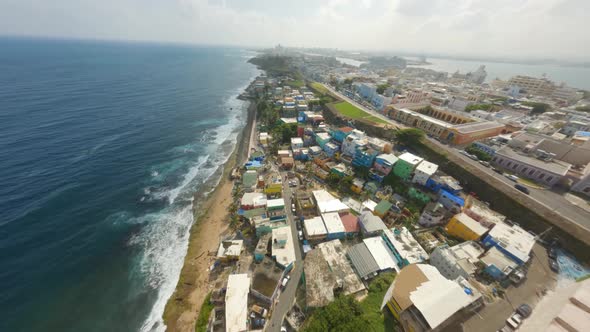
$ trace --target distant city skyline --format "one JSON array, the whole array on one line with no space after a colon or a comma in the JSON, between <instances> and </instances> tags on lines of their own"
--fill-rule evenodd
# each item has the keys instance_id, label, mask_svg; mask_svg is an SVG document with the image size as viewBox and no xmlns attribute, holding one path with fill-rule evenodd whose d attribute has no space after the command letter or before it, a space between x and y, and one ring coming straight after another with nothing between
<instances>
[{"instance_id":1,"label":"distant city skyline","mask_svg":"<svg viewBox=\"0 0 590 332\"><path fill-rule=\"evenodd\" d=\"M590 2L582 0L456 0L450 5L442 0L365 0L361 1L333 0L322 2L307 0L280 2L268 0L176 0L172 1L152 0L105 0L100 2L87 0L26 1L0 0L0 35L55 37L83 39L99 39L230 45L257 47L271 47L279 43L289 46L388 51L461 56L520 59L527 58L583 61L590 56L590 36L585 33L585 17L590 10Z\"/></svg>"}]
</instances>

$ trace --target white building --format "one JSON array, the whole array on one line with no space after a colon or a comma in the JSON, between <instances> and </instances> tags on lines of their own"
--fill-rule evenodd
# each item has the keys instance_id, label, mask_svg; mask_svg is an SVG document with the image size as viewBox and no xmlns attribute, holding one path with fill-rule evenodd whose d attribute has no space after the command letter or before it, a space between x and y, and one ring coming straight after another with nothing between
<instances>
[{"instance_id":1,"label":"white building","mask_svg":"<svg viewBox=\"0 0 590 332\"><path fill-rule=\"evenodd\" d=\"M424 209L419 219L418 223L422 226L427 227L431 227L442 224L446 221L446 217L448 212L444 206L440 203L436 202L429 202Z\"/></svg>"},{"instance_id":2,"label":"white building","mask_svg":"<svg viewBox=\"0 0 590 332\"><path fill-rule=\"evenodd\" d=\"M400 227L402 228L388 229L383 232L385 242L388 244L388 248L392 249L394 254L402 259L402 264L403 266L411 264L424 262L430 258L428 254L415 239L406 227Z\"/></svg>"},{"instance_id":3,"label":"white building","mask_svg":"<svg viewBox=\"0 0 590 332\"><path fill-rule=\"evenodd\" d=\"M317 209L320 214L324 213L335 212L344 212L349 211L349 207L338 199L325 190L317 190L312 192L314 198L316 202Z\"/></svg>"},{"instance_id":4,"label":"white building","mask_svg":"<svg viewBox=\"0 0 590 332\"><path fill-rule=\"evenodd\" d=\"M412 182L417 183L424 186L430 177L435 174L438 169L438 165L435 164L428 161L424 160L415 168L414 173L414 177Z\"/></svg>"},{"instance_id":5,"label":"white building","mask_svg":"<svg viewBox=\"0 0 590 332\"><path fill-rule=\"evenodd\" d=\"M369 251L373 257L379 268L379 271L383 271L392 270L399 271L398 261L393 254L393 252L388 248L386 243L380 235L375 237L367 238L363 240L364 243Z\"/></svg>"},{"instance_id":6,"label":"white building","mask_svg":"<svg viewBox=\"0 0 590 332\"><path fill-rule=\"evenodd\" d=\"M294 262L296 258L295 253L295 249L291 229L291 227L287 226L283 227L277 228L272 229L272 255L275 259L278 264L284 268L286 268Z\"/></svg>"},{"instance_id":7,"label":"white building","mask_svg":"<svg viewBox=\"0 0 590 332\"><path fill-rule=\"evenodd\" d=\"M231 332L242 332L248 330L247 321L248 323L248 297L250 286L250 277L246 274L233 274L228 277L227 289L225 296L225 319L226 331Z\"/></svg>"},{"instance_id":8,"label":"white building","mask_svg":"<svg viewBox=\"0 0 590 332\"><path fill-rule=\"evenodd\" d=\"M304 228L305 238L310 241L317 240L325 239L327 235L327 230L321 217L313 217L315 218L304 219Z\"/></svg>"},{"instance_id":9,"label":"white building","mask_svg":"<svg viewBox=\"0 0 590 332\"><path fill-rule=\"evenodd\" d=\"M303 142L302 138L298 137L295 137L291 138L291 146L292 150L294 150L299 149L303 147Z\"/></svg>"},{"instance_id":10,"label":"white building","mask_svg":"<svg viewBox=\"0 0 590 332\"><path fill-rule=\"evenodd\" d=\"M445 244L445 245L437 247L430 255L430 264L436 267L443 276L450 280L454 280L461 276L462 277L467 279L475 273L476 269L476 263L484 252L484 250L476 243L472 241L467 241L451 247Z\"/></svg>"}]
</instances>

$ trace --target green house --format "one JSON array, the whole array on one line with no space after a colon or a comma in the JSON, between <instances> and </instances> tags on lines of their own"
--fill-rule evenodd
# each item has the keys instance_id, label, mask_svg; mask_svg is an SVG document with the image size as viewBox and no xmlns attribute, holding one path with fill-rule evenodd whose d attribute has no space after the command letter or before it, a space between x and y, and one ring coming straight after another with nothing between
<instances>
[{"instance_id":1,"label":"green house","mask_svg":"<svg viewBox=\"0 0 590 332\"><path fill-rule=\"evenodd\" d=\"M399 156L398 160L394 166L393 171L395 175L405 180L409 180L414 170L418 164L424 160L423 158L414 155L410 153L406 152Z\"/></svg>"}]
</instances>

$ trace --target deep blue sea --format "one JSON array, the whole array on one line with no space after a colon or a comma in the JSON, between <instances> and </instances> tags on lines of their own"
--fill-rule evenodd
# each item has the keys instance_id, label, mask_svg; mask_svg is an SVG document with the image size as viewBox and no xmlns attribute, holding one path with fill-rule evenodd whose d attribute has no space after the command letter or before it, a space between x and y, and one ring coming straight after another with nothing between
<instances>
[{"instance_id":1,"label":"deep blue sea","mask_svg":"<svg viewBox=\"0 0 590 332\"><path fill-rule=\"evenodd\" d=\"M85 41L67 41L0 38L0 310L0 331L163 331L161 317L166 302L174 290L186 251L192 218L192 193L209 189L202 184L219 176L216 171L227 159L246 120L246 104L235 98L259 72L246 62L253 54L241 49L152 44Z\"/></svg>"}]
</instances>

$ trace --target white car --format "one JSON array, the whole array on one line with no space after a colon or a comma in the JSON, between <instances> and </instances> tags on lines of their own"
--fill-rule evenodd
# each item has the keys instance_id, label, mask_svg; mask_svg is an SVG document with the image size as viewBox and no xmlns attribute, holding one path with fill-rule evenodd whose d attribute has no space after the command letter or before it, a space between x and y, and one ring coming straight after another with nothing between
<instances>
[{"instance_id":1,"label":"white car","mask_svg":"<svg viewBox=\"0 0 590 332\"><path fill-rule=\"evenodd\" d=\"M518 313L514 313L513 315L506 320L507 325L508 325L514 330L515 330L519 327L522 322L522 318Z\"/></svg>"},{"instance_id":2,"label":"white car","mask_svg":"<svg viewBox=\"0 0 590 332\"><path fill-rule=\"evenodd\" d=\"M288 283L289 279L290 281L290 276L288 275L284 278L283 279L281 285L283 289L285 288Z\"/></svg>"},{"instance_id":3,"label":"white car","mask_svg":"<svg viewBox=\"0 0 590 332\"><path fill-rule=\"evenodd\" d=\"M516 182L518 181L519 177L518 177L514 175L506 174L507 173L503 174L510 180Z\"/></svg>"}]
</instances>

